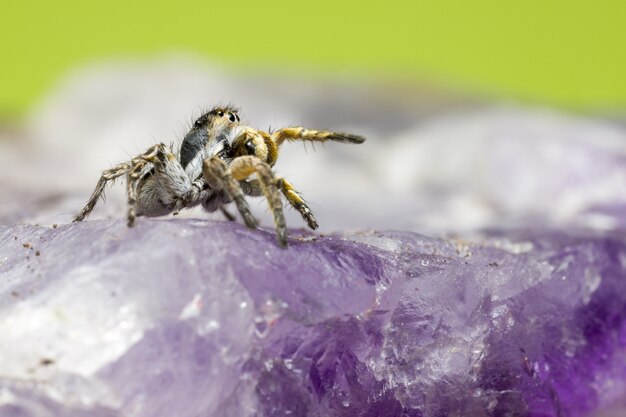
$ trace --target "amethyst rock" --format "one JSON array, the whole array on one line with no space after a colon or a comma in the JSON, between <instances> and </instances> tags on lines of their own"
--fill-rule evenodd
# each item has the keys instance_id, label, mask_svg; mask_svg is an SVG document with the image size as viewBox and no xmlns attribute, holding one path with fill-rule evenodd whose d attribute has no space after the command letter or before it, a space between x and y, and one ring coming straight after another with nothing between
<instances>
[{"instance_id":1,"label":"amethyst rock","mask_svg":"<svg viewBox=\"0 0 626 417\"><path fill-rule=\"evenodd\" d=\"M136 228L128 230L122 221L95 221L52 228L29 226L0 226L0 415L4 417L85 416L181 416L562 416L619 415L625 409L626 387L626 240L623 236L585 232L490 232L469 243L458 239L434 239L411 233L389 232L320 237L292 232L289 250L278 249L273 233L249 230L236 223L190 220L141 220Z\"/></svg>"}]
</instances>

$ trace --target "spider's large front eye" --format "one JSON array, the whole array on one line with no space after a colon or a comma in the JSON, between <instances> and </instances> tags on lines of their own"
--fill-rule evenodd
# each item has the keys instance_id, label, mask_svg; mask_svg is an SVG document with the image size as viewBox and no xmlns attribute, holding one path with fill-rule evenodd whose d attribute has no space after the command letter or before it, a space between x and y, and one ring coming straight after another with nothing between
<instances>
[{"instance_id":1,"label":"spider's large front eye","mask_svg":"<svg viewBox=\"0 0 626 417\"><path fill-rule=\"evenodd\" d=\"M236 116L232 113L229 112L228 115L228 117L231 122L235 122L236 120Z\"/></svg>"},{"instance_id":2,"label":"spider's large front eye","mask_svg":"<svg viewBox=\"0 0 626 417\"><path fill-rule=\"evenodd\" d=\"M252 140L248 140L245 144L245 148L248 155L256 155L256 147L253 141Z\"/></svg>"}]
</instances>

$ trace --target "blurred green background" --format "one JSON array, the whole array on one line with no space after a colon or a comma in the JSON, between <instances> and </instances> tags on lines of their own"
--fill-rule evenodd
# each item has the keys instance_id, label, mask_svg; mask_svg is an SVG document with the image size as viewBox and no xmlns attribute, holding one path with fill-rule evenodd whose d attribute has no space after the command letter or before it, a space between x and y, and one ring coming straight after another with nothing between
<instances>
[{"instance_id":1,"label":"blurred green background","mask_svg":"<svg viewBox=\"0 0 626 417\"><path fill-rule=\"evenodd\" d=\"M112 0L97 2L66 0L34 2L3 0L0 15L1 54L0 79L0 114L21 115L71 69L77 66L110 59L146 57L177 51L196 53L237 69L278 68L310 74L337 73L422 80L471 93L550 104L579 109L626 108L626 1L619 1L457 1L386 1L382 2L334 1L155 1L147 2Z\"/></svg>"}]
</instances>

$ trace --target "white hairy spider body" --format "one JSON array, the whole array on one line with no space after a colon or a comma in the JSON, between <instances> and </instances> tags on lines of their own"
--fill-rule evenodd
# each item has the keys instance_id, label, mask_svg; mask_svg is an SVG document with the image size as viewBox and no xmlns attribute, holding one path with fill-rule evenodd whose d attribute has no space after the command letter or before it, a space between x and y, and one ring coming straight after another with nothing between
<instances>
[{"instance_id":1,"label":"white hairy spider body","mask_svg":"<svg viewBox=\"0 0 626 417\"><path fill-rule=\"evenodd\" d=\"M185 136L178 153L163 144L157 144L131 160L104 171L84 209L75 217L74 221L81 221L91 212L107 183L121 176L126 175L128 202L128 225L133 226L136 216L160 216L199 205L210 212L220 209L229 220L235 220L225 209L224 205L234 202L246 225L254 229L257 224L243 195L265 196L273 214L279 242L282 246L287 246L287 237L280 193L286 198L289 204L298 210L311 229L317 228L317 223L312 213L293 186L283 178L276 177L271 168L277 160L279 146L286 140L326 141L331 140L348 143L361 143L365 140L359 136L342 133L294 128L284 128L271 134L241 124L236 110L230 107L214 109L198 118L191 129ZM255 173L258 179L247 179Z\"/></svg>"},{"instance_id":2,"label":"white hairy spider body","mask_svg":"<svg viewBox=\"0 0 626 417\"><path fill-rule=\"evenodd\" d=\"M176 156L176 162L167 163L160 167L163 171L158 175L148 175L141 180L138 189L136 214L139 216L154 217L166 215L183 208L190 208L201 204L207 211L212 212L217 210L222 206L232 201L229 196L220 190L209 189L202 177L203 162L223 153L241 130L241 126L230 126L224 130L223 139L210 141L198 151L195 157L184 167L179 163L180 159L179 152L170 154ZM205 189L203 193L198 193L199 198L190 198L184 203L184 207L180 207L180 197L193 192L194 183L193 179L197 180L195 187L199 190Z\"/></svg>"}]
</instances>

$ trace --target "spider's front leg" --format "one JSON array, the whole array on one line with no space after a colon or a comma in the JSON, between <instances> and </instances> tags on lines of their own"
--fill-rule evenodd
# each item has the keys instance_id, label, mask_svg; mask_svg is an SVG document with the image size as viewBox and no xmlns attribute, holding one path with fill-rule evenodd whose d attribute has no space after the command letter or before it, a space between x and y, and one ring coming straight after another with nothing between
<instances>
[{"instance_id":1,"label":"spider's front leg","mask_svg":"<svg viewBox=\"0 0 626 417\"><path fill-rule=\"evenodd\" d=\"M257 221L252 215L248 204L245 199L243 192L238 182L233 177L228 166L218 155L203 162L203 175L205 180L210 187L216 189L223 189L235 203L236 206L243 219L246 226L253 229L257 227Z\"/></svg>"},{"instance_id":2,"label":"spider's front leg","mask_svg":"<svg viewBox=\"0 0 626 417\"><path fill-rule=\"evenodd\" d=\"M277 178L277 185L291 206L295 208L300 214L309 227L313 230L317 229L319 226L312 212L306 203L292 185L285 178Z\"/></svg>"},{"instance_id":3,"label":"spider's front leg","mask_svg":"<svg viewBox=\"0 0 626 417\"><path fill-rule=\"evenodd\" d=\"M303 219L312 230L316 230L319 226L310 208L290 182L288 182L285 178L279 177L275 179L275 184L282 193L290 205L299 212ZM243 185L245 194L253 196L259 196L263 195L262 188L258 180L252 180L241 184Z\"/></svg>"},{"instance_id":4,"label":"spider's front leg","mask_svg":"<svg viewBox=\"0 0 626 417\"><path fill-rule=\"evenodd\" d=\"M280 195L276 183L274 175L269 165L258 158L254 156L241 156L234 159L228 166L221 159L215 158L205 161L204 166L204 174L207 182L216 181L221 182L223 187L235 202L241 214L245 217L249 212L249 208L245 201L243 192L239 181L243 181L256 172L261 190L265 197L273 214L278 240L281 246L287 247L287 238L286 225ZM245 206L242 212L241 202L245 202Z\"/></svg>"},{"instance_id":5,"label":"spider's front leg","mask_svg":"<svg viewBox=\"0 0 626 417\"><path fill-rule=\"evenodd\" d=\"M308 129L301 127L291 127L278 130L271 134L272 141L279 147L285 140L290 141L294 141L299 140L313 142L325 142L329 140L345 143L360 144L366 140L362 136L339 132Z\"/></svg>"}]
</instances>

